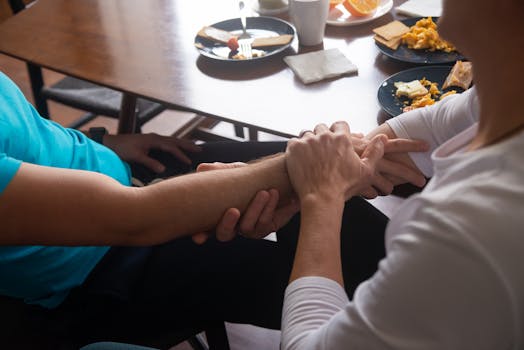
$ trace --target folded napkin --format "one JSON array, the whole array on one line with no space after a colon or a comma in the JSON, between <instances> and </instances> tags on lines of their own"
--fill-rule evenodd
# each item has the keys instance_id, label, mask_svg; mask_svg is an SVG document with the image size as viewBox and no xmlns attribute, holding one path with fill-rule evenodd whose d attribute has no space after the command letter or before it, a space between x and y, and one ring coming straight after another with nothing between
<instances>
[{"instance_id":1,"label":"folded napkin","mask_svg":"<svg viewBox=\"0 0 524 350\"><path fill-rule=\"evenodd\" d=\"M425 17L431 16L432 17L440 17L442 12L442 0L408 0L408 1L399 6L395 8L397 13L402 14L409 16L418 17L418 16ZM453 0L456 1L461 1L459 0Z\"/></svg>"},{"instance_id":2,"label":"folded napkin","mask_svg":"<svg viewBox=\"0 0 524 350\"><path fill-rule=\"evenodd\" d=\"M287 56L283 59L304 84L308 84L326 79L332 78L343 75L354 73L358 71L358 69L340 50L335 48L335 49L324 50L302 54L291 56Z\"/></svg>"}]
</instances>

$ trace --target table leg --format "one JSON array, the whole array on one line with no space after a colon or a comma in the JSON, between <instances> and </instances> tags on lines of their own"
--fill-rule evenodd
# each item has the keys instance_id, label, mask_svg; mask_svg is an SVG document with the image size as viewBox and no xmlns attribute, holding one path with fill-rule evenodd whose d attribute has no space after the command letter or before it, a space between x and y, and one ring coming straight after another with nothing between
<instances>
[{"instance_id":1,"label":"table leg","mask_svg":"<svg viewBox=\"0 0 524 350\"><path fill-rule=\"evenodd\" d=\"M258 129L257 129L253 127L248 127L249 133L249 140L252 141L258 141Z\"/></svg>"},{"instance_id":2,"label":"table leg","mask_svg":"<svg viewBox=\"0 0 524 350\"><path fill-rule=\"evenodd\" d=\"M117 134L130 133L135 133L136 117L136 106L137 98L135 95L128 93L123 93L119 118Z\"/></svg>"}]
</instances>

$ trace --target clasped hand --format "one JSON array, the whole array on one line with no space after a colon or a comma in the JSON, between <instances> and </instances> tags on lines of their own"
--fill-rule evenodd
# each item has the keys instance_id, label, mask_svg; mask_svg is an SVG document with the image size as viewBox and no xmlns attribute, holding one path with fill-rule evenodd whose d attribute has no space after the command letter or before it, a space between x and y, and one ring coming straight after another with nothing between
<instances>
[{"instance_id":1,"label":"clasped hand","mask_svg":"<svg viewBox=\"0 0 524 350\"><path fill-rule=\"evenodd\" d=\"M304 201L308 197L316 199L331 199L343 201L355 195L368 191L372 187L373 179L379 178L375 176L377 163L382 157L384 153L384 146L387 141L387 135L377 135L366 145L360 155L355 151L348 123L342 122L336 122L329 128L324 124L317 125L314 130L303 133L302 137L289 140L286 152L286 163L290 181L300 201Z\"/></svg>"},{"instance_id":2,"label":"clasped hand","mask_svg":"<svg viewBox=\"0 0 524 350\"><path fill-rule=\"evenodd\" d=\"M361 134L351 134L348 125L344 122L338 122L328 129L326 125L318 125L313 132L303 132L301 138L291 140L288 145L288 171L294 174L294 189L301 188L303 192L311 191L311 184L307 183L305 178L297 179L297 176L314 175L311 171L323 171L325 175L337 170L336 179L328 183L333 194L339 193L346 199L353 195L361 195L366 198L374 198L379 195L389 195L395 185L410 183L421 188L425 183L425 178L408 157L408 152L424 152L429 149L426 141L402 139L391 136L378 135L370 139ZM252 238L261 238L285 225L299 209L299 201L295 198L280 202L278 191L272 189L258 192L244 213L235 208L230 208L225 212L221 221L217 226L215 233L218 239L224 241L234 238L237 233ZM199 165L197 171L216 170L226 168L247 166L243 163L215 163ZM193 239L200 243L207 239L208 234L196 234ZM317 186L326 186L326 181L319 180ZM353 182L340 184L336 182L349 180Z\"/></svg>"}]
</instances>

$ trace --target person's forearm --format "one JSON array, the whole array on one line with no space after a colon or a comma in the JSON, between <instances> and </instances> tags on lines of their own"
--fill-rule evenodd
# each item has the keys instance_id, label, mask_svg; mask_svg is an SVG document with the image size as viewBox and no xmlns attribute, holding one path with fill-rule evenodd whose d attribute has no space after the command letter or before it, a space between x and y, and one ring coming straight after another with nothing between
<instances>
[{"instance_id":1,"label":"person's forearm","mask_svg":"<svg viewBox=\"0 0 524 350\"><path fill-rule=\"evenodd\" d=\"M143 188L126 187L106 176L92 172L45 167L24 163L2 194L0 204L0 216L3 226L0 244L83 245L147 245L158 244L179 237L214 228L227 208L234 207L243 210L258 190L276 188L284 197L291 192L283 156L279 157L237 169L212 171L182 176Z\"/></svg>"},{"instance_id":2,"label":"person's forearm","mask_svg":"<svg viewBox=\"0 0 524 350\"><path fill-rule=\"evenodd\" d=\"M344 198L340 196L329 198L312 197L301 202L301 219L300 232L295 259L290 279L290 282L302 277L311 276L317 276L329 278L343 285L342 271L340 253L340 237L341 221L344 205Z\"/></svg>"},{"instance_id":3,"label":"person's forearm","mask_svg":"<svg viewBox=\"0 0 524 350\"><path fill-rule=\"evenodd\" d=\"M261 190L273 188L278 190L282 198L290 197L291 189L285 167L283 154L245 167L198 173L187 176L181 176L149 186L137 189L137 200L134 209L136 213L124 229L137 229L139 233L137 244L144 244L155 243L159 240L163 241L180 236L213 229L227 209L233 207L243 211L257 192ZM150 241L154 236L154 242Z\"/></svg>"}]
</instances>

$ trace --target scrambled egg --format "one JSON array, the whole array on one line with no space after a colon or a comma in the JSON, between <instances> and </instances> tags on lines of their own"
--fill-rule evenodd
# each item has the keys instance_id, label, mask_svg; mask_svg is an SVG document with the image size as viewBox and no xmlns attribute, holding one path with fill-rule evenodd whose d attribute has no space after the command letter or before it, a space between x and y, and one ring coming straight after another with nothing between
<instances>
[{"instance_id":1,"label":"scrambled egg","mask_svg":"<svg viewBox=\"0 0 524 350\"><path fill-rule=\"evenodd\" d=\"M432 51L441 50L448 53L456 50L452 44L440 38L440 37L437 31L437 26L433 21L432 17L428 17L417 21L415 25L410 28L410 31L402 36L402 43L406 45L411 49L425 49Z\"/></svg>"},{"instance_id":2,"label":"scrambled egg","mask_svg":"<svg viewBox=\"0 0 524 350\"><path fill-rule=\"evenodd\" d=\"M419 82L427 91L427 93L422 95L412 97L403 103L406 105L403 109L403 112L406 112L415 109L435 104L439 100L441 100L446 97L453 94L457 93L457 90L452 90L443 94L439 89L437 83L429 81L425 78L408 83L398 82L401 84L394 83L397 88L405 84L413 84L413 82ZM399 94L396 95L399 96Z\"/></svg>"}]
</instances>

